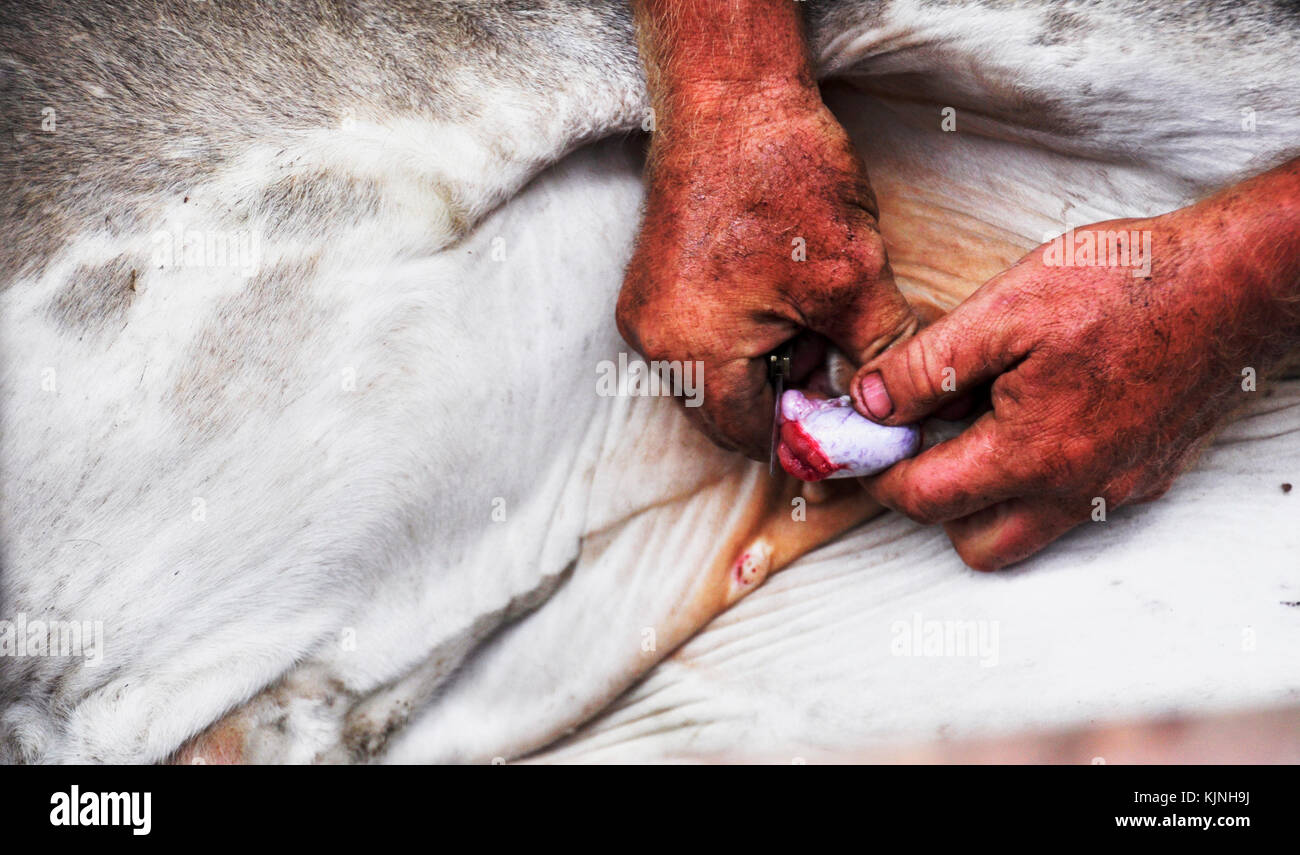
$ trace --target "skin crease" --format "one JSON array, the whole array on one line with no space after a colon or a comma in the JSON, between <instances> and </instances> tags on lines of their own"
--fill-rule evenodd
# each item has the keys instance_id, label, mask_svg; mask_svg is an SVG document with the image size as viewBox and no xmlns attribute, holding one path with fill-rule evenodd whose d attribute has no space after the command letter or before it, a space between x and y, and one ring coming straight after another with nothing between
<instances>
[{"instance_id":1,"label":"skin crease","mask_svg":"<svg viewBox=\"0 0 1300 855\"><path fill-rule=\"evenodd\" d=\"M1153 241L1152 277L1135 279L1128 268L1046 266L1041 247L986 284L953 312L917 336L918 318L896 289L876 225L878 212L864 167L812 83L798 4L757 0L633 0L657 125L651 142L646 217L620 296L616 320L625 339L649 358L705 362L704 406L687 411L717 444L765 459L773 404L762 356L806 328L823 334L862 367L852 385L855 408L872 419L861 381L879 375L891 401L882 424L907 424L931 414L957 418L990 382L992 409L962 435L864 482L874 499L923 523L943 523L961 559L976 569L993 570L1025 559L1092 515L1095 498L1105 498L1107 510L1162 495L1231 412L1246 401L1241 369L1252 366L1259 377L1300 342L1300 173L1296 161L1190 207L1151 219L1099 224L1089 228L1151 230ZM936 395L948 366L956 369L956 391ZM806 240L807 261L792 260L792 239Z\"/></svg>"},{"instance_id":2,"label":"skin crease","mask_svg":"<svg viewBox=\"0 0 1300 855\"><path fill-rule=\"evenodd\" d=\"M881 424L908 424L990 382L991 409L959 436L864 482L873 498L923 523L942 523L962 559L974 569L996 570L1032 555L1091 515L1096 497L1105 498L1107 512L1123 504L1152 500L1163 494L1228 416L1253 394L1243 389L1243 369L1251 367L1261 379L1300 343L1300 159L1188 207L1153 219L1116 221L1088 227L1097 231L1125 228L1152 232L1151 278L1134 277L1129 268L1046 266L1042 246L980 288L945 318L861 368L853 383L854 406L869 419L884 401L864 391L864 380L881 377L893 410ZM955 391L945 392L941 385L947 366L955 371Z\"/></svg>"},{"instance_id":3,"label":"skin crease","mask_svg":"<svg viewBox=\"0 0 1300 855\"><path fill-rule=\"evenodd\" d=\"M807 328L827 336L858 365L917 329L917 318L894 284L878 229L876 204L865 169L846 134L822 102L812 77L798 4L751 0L691 3L641 0L633 2L656 115L647 171L648 196L644 221L618 302L616 318L622 336L649 359L703 361L705 378L703 406L686 409L696 424L719 445L761 460L767 458L774 400L767 382L766 354ZM794 259L801 238L807 260Z\"/></svg>"}]
</instances>

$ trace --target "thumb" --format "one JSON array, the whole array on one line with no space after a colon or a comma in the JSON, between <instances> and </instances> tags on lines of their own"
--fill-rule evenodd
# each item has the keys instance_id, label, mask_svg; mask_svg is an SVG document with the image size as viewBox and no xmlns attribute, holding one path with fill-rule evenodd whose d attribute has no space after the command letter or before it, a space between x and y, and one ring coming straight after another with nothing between
<instances>
[{"instance_id":1,"label":"thumb","mask_svg":"<svg viewBox=\"0 0 1300 855\"><path fill-rule=\"evenodd\" d=\"M865 286L857 286L847 294L837 295L838 299L819 316L808 313L809 327L827 338L858 367L879 354L895 342L911 336L922 324L912 307L893 282L890 276Z\"/></svg>"},{"instance_id":2,"label":"thumb","mask_svg":"<svg viewBox=\"0 0 1300 855\"><path fill-rule=\"evenodd\" d=\"M851 388L855 408L864 416L882 424L899 425L914 423L933 413L936 409L1000 374L1024 354L1014 343L1012 319L986 309L992 302L974 297L908 340L882 353L861 367L855 376Z\"/></svg>"}]
</instances>

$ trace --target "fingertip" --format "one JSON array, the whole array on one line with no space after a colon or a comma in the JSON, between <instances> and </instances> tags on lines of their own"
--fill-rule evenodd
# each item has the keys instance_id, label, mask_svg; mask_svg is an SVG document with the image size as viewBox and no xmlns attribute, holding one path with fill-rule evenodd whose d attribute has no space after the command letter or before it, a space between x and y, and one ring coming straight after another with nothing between
<instances>
[{"instance_id":1,"label":"fingertip","mask_svg":"<svg viewBox=\"0 0 1300 855\"><path fill-rule=\"evenodd\" d=\"M1001 569L1008 563L1003 556L998 553L995 546L997 535L996 523L989 524L980 522L992 516L992 508L961 519L951 521L945 524L944 528L958 556L967 567L980 573L991 573Z\"/></svg>"},{"instance_id":2,"label":"fingertip","mask_svg":"<svg viewBox=\"0 0 1300 855\"><path fill-rule=\"evenodd\" d=\"M954 544L955 550L963 562L969 569L982 573L993 573L1002 569L1007 566L1005 562L993 554L974 550Z\"/></svg>"},{"instance_id":3,"label":"fingertip","mask_svg":"<svg viewBox=\"0 0 1300 855\"><path fill-rule=\"evenodd\" d=\"M865 417L882 424L890 424L895 412L895 407L880 370L863 368L855 377L851 390L851 397L856 410Z\"/></svg>"},{"instance_id":4,"label":"fingertip","mask_svg":"<svg viewBox=\"0 0 1300 855\"><path fill-rule=\"evenodd\" d=\"M1035 555L1071 528L1076 523L1056 509L1033 504L1023 498L1000 503L968 516L945 524L945 529L958 555L967 566L979 572L991 572L1005 569Z\"/></svg>"}]
</instances>

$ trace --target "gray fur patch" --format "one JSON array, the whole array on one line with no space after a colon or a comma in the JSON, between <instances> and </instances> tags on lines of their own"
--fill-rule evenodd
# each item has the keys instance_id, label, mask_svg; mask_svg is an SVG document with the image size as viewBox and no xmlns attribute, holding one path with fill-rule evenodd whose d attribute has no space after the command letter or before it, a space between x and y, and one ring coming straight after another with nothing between
<instances>
[{"instance_id":1,"label":"gray fur patch","mask_svg":"<svg viewBox=\"0 0 1300 855\"><path fill-rule=\"evenodd\" d=\"M318 234L323 230L354 225L378 214L384 204L384 195L380 186L374 181L332 171L318 170L308 174L287 176L268 187L248 206L248 212L266 217L266 236L273 240L283 238L306 227Z\"/></svg>"},{"instance_id":2,"label":"gray fur patch","mask_svg":"<svg viewBox=\"0 0 1300 855\"><path fill-rule=\"evenodd\" d=\"M200 442L235 428L250 413L266 407L279 407L304 393L303 348L298 345L312 335L318 335L326 315L308 288L318 268L315 262L270 268L251 278L240 292L224 299L214 310L210 322L195 338L189 350L177 361L178 371L167 399L187 426L192 440ZM253 338L245 334L250 328L258 331Z\"/></svg>"},{"instance_id":3,"label":"gray fur patch","mask_svg":"<svg viewBox=\"0 0 1300 855\"><path fill-rule=\"evenodd\" d=\"M82 265L75 270L47 306L46 315L62 327L71 331L100 331L123 323L140 283L140 278L145 268L141 261L122 255L100 265Z\"/></svg>"},{"instance_id":4,"label":"gray fur patch","mask_svg":"<svg viewBox=\"0 0 1300 855\"><path fill-rule=\"evenodd\" d=\"M411 0L279 4L195 2L191 0L133 0L88 6L78 0L8 0L0 5L0 221L7 237L0 245L0 291L41 270L74 235L102 228L106 217L118 226L157 227L145 221L162 200L200 183L254 143L340 123L345 117L416 116L468 127L492 111L494 91L537 93L532 105L541 118L551 107L547 94L565 89L626 91L633 102L643 79L632 36L631 14L624 2L550 0L429 3ZM575 139L592 139L616 131L609 117L592 116L572 128Z\"/></svg>"}]
</instances>

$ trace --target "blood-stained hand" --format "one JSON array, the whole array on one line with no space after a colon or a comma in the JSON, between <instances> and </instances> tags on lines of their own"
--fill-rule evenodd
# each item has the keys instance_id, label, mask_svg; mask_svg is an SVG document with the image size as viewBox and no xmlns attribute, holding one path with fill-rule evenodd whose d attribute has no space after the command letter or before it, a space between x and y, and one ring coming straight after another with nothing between
<instances>
[{"instance_id":1,"label":"blood-stained hand","mask_svg":"<svg viewBox=\"0 0 1300 855\"><path fill-rule=\"evenodd\" d=\"M963 433L865 482L875 499L923 523L942 523L964 562L977 569L997 569L1030 556L1074 526L1127 503L1160 497L1231 412L1249 400L1257 382L1300 345L1300 163L1299 159L1187 208L1151 219L1102 222L1042 246L981 288L946 317L862 367L853 381L853 400L860 413L888 425L912 423L990 382L991 407Z\"/></svg>"},{"instance_id":2,"label":"blood-stained hand","mask_svg":"<svg viewBox=\"0 0 1300 855\"><path fill-rule=\"evenodd\" d=\"M811 73L797 4L751 0L689 3L645 0L635 2L656 113L648 169L645 219L618 302L617 321L624 338L650 360L703 363L702 405L686 411L716 443L759 459L767 457L773 410L765 354L808 329L825 336L858 365L917 329L917 318L894 285L877 225L878 212L865 169L846 134L822 102Z\"/></svg>"}]
</instances>

